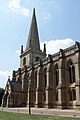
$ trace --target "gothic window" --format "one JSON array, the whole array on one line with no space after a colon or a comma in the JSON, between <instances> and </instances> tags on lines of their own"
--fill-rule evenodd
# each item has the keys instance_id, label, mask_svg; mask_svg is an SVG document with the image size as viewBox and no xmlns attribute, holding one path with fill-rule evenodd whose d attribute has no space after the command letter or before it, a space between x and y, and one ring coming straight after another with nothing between
<instances>
[{"instance_id":1,"label":"gothic window","mask_svg":"<svg viewBox=\"0 0 80 120\"><path fill-rule=\"evenodd\" d=\"M75 81L75 68L76 67L72 66L72 70L73 74L72 72L73 76L73 84Z\"/></svg>"},{"instance_id":2,"label":"gothic window","mask_svg":"<svg viewBox=\"0 0 80 120\"><path fill-rule=\"evenodd\" d=\"M75 68L72 62L73 61L70 61L69 68L69 83L74 83L75 81Z\"/></svg>"},{"instance_id":3,"label":"gothic window","mask_svg":"<svg viewBox=\"0 0 80 120\"><path fill-rule=\"evenodd\" d=\"M55 68L55 76L56 86L58 86L59 78L59 74L58 65L56 64L54 68Z\"/></svg>"},{"instance_id":4,"label":"gothic window","mask_svg":"<svg viewBox=\"0 0 80 120\"><path fill-rule=\"evenodd\" d=\"M72 91L69 91L69 101L72 101Z\"/></svg>"},{"instance_id":5,"label":"gothic window","mask_svg":"<svg viewBox=\"0 0 80 120\"><path fill-rule=\"evenodd\" d=\"M58 91L56 89L55 96L55 101L58 101Z\"/></svg>"},{"instance_id":6,"label":"gothic window","mask_svg":"<svg viewBox=\"0 0 80 120\"><path fill-rule=\"evenodd\" d=\"M47 81L47 72L46 74L47 70L45 67L44 71L44 75L45 81L45 87L46 89Z\"/></svg>"},{"instance_id":7,"label":"gothic window","mask_svg":"<svg viewBox=\"0 0 80 120\"><path fill-rule=\"evenodd\" d=\"M72 92L73 92L73 100L76 100L76 92L74 88Z\"/></svg>"},{"instance_id":8,"label":"gothic window","mask_svg":"<svg viewBox=\"0 0 80 120\"><path fill-rule=\"evenodd\" d=\"M73 90L69 90L69 101L73 101L76 100L76 93L75 89L71 89Z\"/></svg>"},{"instance_id":9,"label":"gothic window","mask_svg":"<svg viewBox=\"0 0 80 120\"><path fill-rule=\"evenodd\" d=\"M71 67L69 65L69 77L70 83L72 83L71 72Z\"/></svg>"},{"instance_id":10,"label":"gothic window","mask_svg":"<svg viewBox=\"0 0 80 120\"><path fill-rule=\"evenodd\" d=\"M36 102L36 92L34 92L34 102Z\"/></svg>"},{"instance_id":11,"label":"gothic window","mask_svg":"<svg viewBox=\"0 0 80 120\"><path fill-rule=\"evenodd\" d=\"M23 60L23 64L25 67L26 63L26 57L24 57Z\"/></svg>"},{"instance_id":12,"label":"gothic window","mask_svg":"<svg viewBox=\"0 0 80 120\"><path fill-rule=\"evenodd\" d=\"M24 89L24 90L28 90L28 79L27 81L28 77L27 73L25 73L24 78L22 81Z\"/></svg>"},{"instance_id":13,"label":"gothic window","mask_svg":"<svg viewBox=\"0 0 80 120\"><path fill-rule=\"evenodd\" d=\"M56 71L56 86L58 86L59 77L58 79L59 76L58 75L58 68Z\"/></svg>"},{"instance_id":14,"label":"gothic window","mask_svg":"<svg viewBox=\"0 0 80 120\"><path fill-rule=\"evenodd\" d=\"M55 101L58 102L58 89L59 77L59 73L58 64L55 64L54 69L54 75L55 85L56 89L55 87L55 94L54 92L55 96Z\"/></svg>"},{"instance_id":15,"label":"gothic window","mask_svg":"<svg viewBox=\"0 0 80 120\"><path fill-rule=\"evenodd\" d=\"M35 90L37 86L37 71L35 71Z\"/></svg>"},{"instance_id":16,"label":"gothic window","mask_svg":"<svg viewBox=\"0 0 80 120\"><path fill-rule=\"evenodd\" d=\"M46 94L44 90L43 94L44 102L46 101Z\"/></svg>"}]
</instances>

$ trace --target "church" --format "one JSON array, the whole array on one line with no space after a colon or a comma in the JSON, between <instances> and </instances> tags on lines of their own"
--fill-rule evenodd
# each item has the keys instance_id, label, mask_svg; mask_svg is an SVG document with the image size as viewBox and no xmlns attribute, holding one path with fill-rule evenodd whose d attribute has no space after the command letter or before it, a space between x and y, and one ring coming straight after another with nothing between
<instances>
[{"instance_id":1,"label":"church","mask_svg":"<svg viewBox=\"0 0 80 120\"><path fill-rule=\"evenodd\" d=\"M40 45L39 38L37 22L36 17L35 9L33 9L33 12L31 24L28 36L26 48L24 51L23 46L24 45L21 46L20 61L20 67L16 70L14 71L13 69L12 79L11 81L10 78L8 78L5 89L5 92L2 101L2 106L5 107L27 107L30 105L31 107L42 108L49 108L70 109L80 109L80 44L79 42L75 42L75 45L71 46L70 47L65 49L61 49L56 53L52 55L49 54L46 58L46 44L44 44L44 47L43 52L40 48Z\"/></svg>"}]
</instances>

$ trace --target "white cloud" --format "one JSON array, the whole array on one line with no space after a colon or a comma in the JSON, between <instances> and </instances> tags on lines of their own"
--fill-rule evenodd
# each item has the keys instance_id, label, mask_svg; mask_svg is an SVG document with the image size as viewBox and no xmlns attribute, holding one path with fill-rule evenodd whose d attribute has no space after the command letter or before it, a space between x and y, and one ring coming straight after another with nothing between
<instances>
[{"instance_id":1,"label":"white cloud","mask_svg":"<svg viewBox=\"0 0 80 120\"><path fill-rule=\"evenodd\" d=\"M16 12L24 16L29 16L30 11L29 10L29 9L21 7L20 4L20 0L10 0L8 4L7 5L10 10L14 12Z\"/></svg>"},{"instance_id":2,"label":"white cloud","mask_svg":"<svg viewBox=\"0 0 80 120\"><path fill-rule=\"evenodd\" d=\"M8 77L9 75L11 79L12 75L12 71L0 71L0 87L4 88L8 79Z\"/></svg>"},{"instance_id":3,"label":"white cloud","mask_svg":"<svg viewBox=\"0 0 80 120\"><path fill-rule=\"evenodd\" d=\"M75 42L75 41L69 38L65 38L67 39L63 39L59 40L60 39L55 40L51 40L43 42L41 42L41 48L43 51L44 42L46 45L46 46L47 52L46 50L47 54L53 54L57 52L59 52L60 47L62 49L64 49L76 43Z\"/></svg>"},{"instance_id":4,"label":"white cloud","mask_svg":"<svg viewBox=\"0 0 80 120\"><path fill-rule=\"evenodd\" d=\"M47 54L53 54L57 52L59 52L60 49L64 49L68 47L70 47L70 46L75 44L75 41L70 38L66 38L64 39L51 40L45 41L40 43L41 50L43 50L44 44L45 42L46 46L46 48L47 52L46 50ZM16 53L19 57L20 55L20 50L16 50Z\"/></svg>"},{"instance_id":5,"label":"white cloud","mask_svg":"<svg viewBox=\"0 0 80 120\"><path fill-rule=\"evenodd\" d=\"M67 39L60 39L62 40L59 39L55 40L51 40L43 42L41 42L41 49L43 50L44 43L46 43L47 53L48 54L53 54L57 52L59 52L60 47L62 49L64 49L70 46L75 44L75 41L69 38L65 38ZM9 75L12 80L11 76L12 78L12 71L0 71L0 87L3 87L4 88L6 84L8 77ZM20 55L20 50L16 50L16 54Z\"/></svg>"}]
</instances>

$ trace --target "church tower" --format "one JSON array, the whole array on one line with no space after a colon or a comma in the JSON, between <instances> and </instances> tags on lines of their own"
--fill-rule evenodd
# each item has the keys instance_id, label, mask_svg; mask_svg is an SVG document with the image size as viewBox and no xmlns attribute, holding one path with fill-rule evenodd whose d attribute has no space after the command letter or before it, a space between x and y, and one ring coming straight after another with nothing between
<instances>
[{"instance_id":1,"label":"church tower","mask_svg":"<svg viewBox=\"0 0 80 120\"><path fill-rule=\"evenodd\" d=\"M20 61L20 66L21 68L26 65L29 65L40 60L41 59L46 57L46 47L44 43L44 49L42 53L42 50L40 50L39 36L38 33L37 20L36 21L35 7L33 10L33 14L30 28L28 37L27 42L26 48L24 52L23 50L23 46L21 46L21 50Z\"/></svg>"}]
</instances>

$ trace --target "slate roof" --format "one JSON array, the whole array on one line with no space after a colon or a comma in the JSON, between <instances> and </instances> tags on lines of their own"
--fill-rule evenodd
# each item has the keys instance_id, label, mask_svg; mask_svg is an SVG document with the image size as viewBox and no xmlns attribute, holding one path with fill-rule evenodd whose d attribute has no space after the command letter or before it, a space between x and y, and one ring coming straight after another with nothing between
<instances>
[{"instance_id":1,"label":"slate roof","mask_svg":"<svg viewBox=\"0 0 80 120\"><path fill-rule=\"evenodd\" d=\"M19 82L14 81L16 82L10 81L10 84L11 90L17 92L21 92L22 90L22 84L23 83Z\"/></svg>"}]
</instances>

